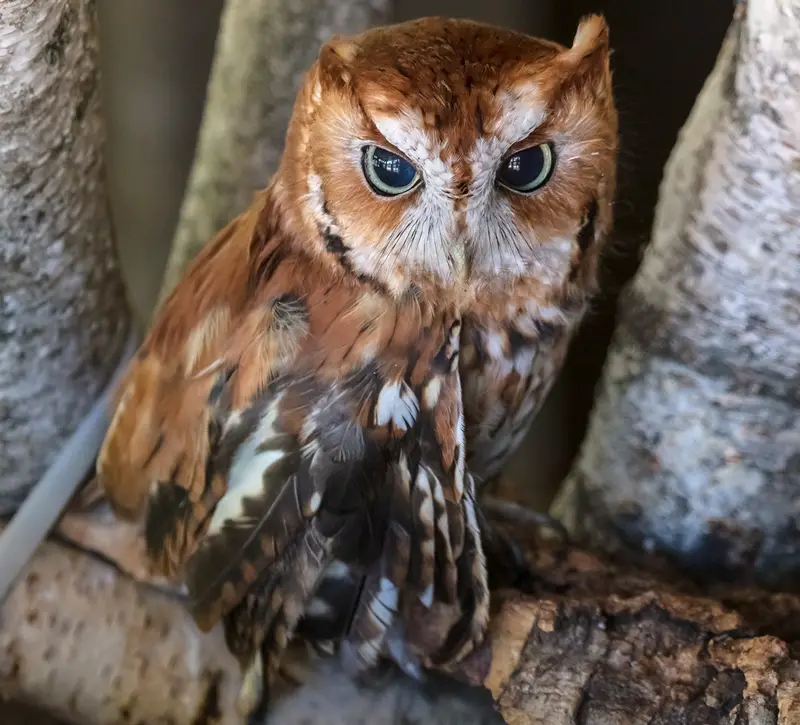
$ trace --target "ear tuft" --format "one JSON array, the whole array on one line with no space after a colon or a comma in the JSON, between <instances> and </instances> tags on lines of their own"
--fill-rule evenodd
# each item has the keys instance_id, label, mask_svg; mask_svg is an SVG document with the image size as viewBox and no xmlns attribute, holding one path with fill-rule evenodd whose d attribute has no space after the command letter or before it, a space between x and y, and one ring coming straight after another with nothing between
<instances>
[{"instance_id":1,"label":"ear tuft","mask_svg":"<svg viewBox=\"0 0 800 725\"><path fill-rule=\"evenodd\" d=\"M319 57L319 65L322 77L326 81L340 87L346 86L350 83L351 77L350 67L359 52L359 45L354 39L340 36L336 36L322 46Z\"/></svg>"},{"instance_id":2,"label":"ear tuft","mask_svg":"<svg viewBox=\"0 0 800 725\"><path fill-rule=\"evenodd\" d=\"M600 15L591 15L582 19L576 32L572 47L563 52L562 59L568 77L572 78L575 82L579 81L599 95L611 94L611 73L609 59L610 54L609 39L609 29L604 18Z\"/></svg>"},{"instance_id":3,"label":"ear tuft","mask_svg":"<svg viewBox=\"0 0 800 725\"><path fill-rule=\"evenodd\" d=\"M359 48L358 43L349 38L338 36L332 39L327 45L331 52L335 54L343 63L348 64L354 60L358 52Z\"/></svg>"},{"instance_id":4,"label":"ear tuft","mask_svg":"<svg viewBox=\"0 0 800 725\"><path fill-rule=\"evenodd\" d=\"M572 46L568 53L577 63L588 56L594 55L598 51L607 53L609 46L609 28L603 16L599 15L590 15L581 20L577 29Z\"/></svg>"}]
</instances>

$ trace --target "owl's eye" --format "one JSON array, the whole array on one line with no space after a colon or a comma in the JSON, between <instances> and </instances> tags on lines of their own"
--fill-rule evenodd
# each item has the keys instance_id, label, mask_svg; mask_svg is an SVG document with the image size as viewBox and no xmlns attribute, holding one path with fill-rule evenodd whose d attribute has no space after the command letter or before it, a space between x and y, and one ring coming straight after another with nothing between
<instances>
[{"instance_id":1,"label":"owl's eye","mask_svg":"<svg viewBox=\"0 0 800 725\"><path fill-rule=\"evenodd\" d=\"M497 180L503 186L513 191L524 193L529 193L543 186L550 178L554 165L554 155L551 147L547 142L514 153L504 160L497 174Z\"/></svg>"},{"instance_id":2,"label":"owl's eye","mask_svg":"<svg viewBox=\"0 0 800 725\"><path fill-rule=\"evenodd\" d=\"M375 145L369 145L364 148L362 158L362 165L366 179L375 192L384 196L397 196L409 191L417 186L421 179L420 175L412 164L400 156Z\"/></svg>"}]
</instances>

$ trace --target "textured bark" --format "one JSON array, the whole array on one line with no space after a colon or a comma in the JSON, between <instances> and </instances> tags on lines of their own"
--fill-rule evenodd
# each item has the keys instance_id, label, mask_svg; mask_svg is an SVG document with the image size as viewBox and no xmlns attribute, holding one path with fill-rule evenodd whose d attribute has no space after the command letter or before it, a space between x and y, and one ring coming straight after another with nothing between
<instances>
[{"instance_id":1,"label":"textured bark","mask_svg":"<svg viewBox=\"0 0 800 725\"><path fill-rule=\"evenodd\" d=\"M388 19L391 0L228 0L223 13L196 154L169 259L161 294L162 301L181 276L186 265L213 235L251 202L254 191L265 186L276 167L284 146L284 138L295 95L304 74L318 53L320 45L332 35L358 32Z\"/></svg>"},{"instance_id":2,"label":"textured bark","mask_svg":"<svg viewBox=\"0 0 800 725\"><path fill-rule=\"evenodd\" d=\"M771 636L751 637L728 631L733 616L706 610L704 604L646 593L631 600L614 596L604 601L557 603L550 600L522 600L508 605L494 623L499 649L488 684L508 725L740 725L794 725L800 717L800 663L791 657L785 643Z\"/></svg>"},{"instance_id":3,"label":"textured bark","mask_svg":"<svg viewBox=\"0 0 800 725\"><path fill-rule=\"evenodd\" d=\"M129 326L129 315L114 245L104 182L103 131L99 93L95 4L89 0L3 0L0 15L0 514L14 511L94 403L118 362Z\"/></svg>"},{"instance_id":4,"label":"textured bark","mask_svg":"<svg viewBox=\"0 0 800 725\"><path fill-rule=\"evenodd\" d=\"M606 365L587 437L578 460L553 510L579 538L610 551L659 550L705 577L751 577L773 586L796 586L800 569L800 366L800 148L800 0L753 0L740 4L715 68L697 101L666 168L651 244L633 281L620 301L619 325Z\"/></svg>"},{"instance_id":5,"label":"textured bark","mask_svg":"<svg viewBox=\"0 0 800 725\"><path fill-rule=\"evenodd\" d=\"M800 645L800 597L726 585L704 591L656 559L646 560L647 571L604 561L580 549L560 551L540 542L534 562L540 577L528 594L508 591L496 595L491 632L491 660L481 676L490 693L436 677L423 687L395 674L359 688L332 662L320 664L308 683L277 701L268 725L376 725L394 723L485 725L501 722L493 711L492 697L504 721L516 725L794 725L800 721L800 664L794 655ZM116 725L121 722L189 724L238 723L233 703L241 681L237 667L225 650L219 630L203 636L192 623L181 600L130 579L110 564L52 541L37 554L25 579L4 606L0 627L0 692L56 713L79 725Z\"/></svg>"},{"instance_id":6,"label":"textured bark","mask_svg":"<svg viewBox=\"0 0 800 725\"><path fill-rule=\"evenodd\" d=\"M797 620L800 597L734 589L720 590L716 599L702 594L690 583L677 579L671 584L630 568L612 566L577 548L561 559L543 551L536 562L542 578L533 597L510 591L498 600L491 627L492 659L485 682L505 723L516 725L793 725L800 721L800 664L792 653L796 648L778 637L788 621ZM323 674L279 704L270 725L332 725L406 722L393 713L392 706L411 708L408 683L390 682L386 688L359 694L341 673L331 671ZM488 703L463 688L457 696L435 683L431 694L417 691L416 716L407 717L412 723L494 723Z\"/></svg>"}]
</instances>

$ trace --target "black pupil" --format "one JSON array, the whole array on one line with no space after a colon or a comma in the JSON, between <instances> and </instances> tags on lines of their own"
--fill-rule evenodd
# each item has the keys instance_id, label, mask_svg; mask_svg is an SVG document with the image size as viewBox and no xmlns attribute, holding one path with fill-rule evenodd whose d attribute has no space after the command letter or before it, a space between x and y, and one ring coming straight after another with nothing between
<instances>
[{"instance_id":1,"label":"black pupil","mask_svg":"<svg viewBox=\"0 0 800 725\"><path fill-rule=\"evenodd\" d=\"M410 184L414 179L416 172L412 165L400 157L384 149L379 148L375 148L374 152L371 160L375 174L386 186L394 188L403 188Z\"/></svg>"},{"instance_id":2,"label":"black pupil","mask_svg":"<svg viewBox=\"0 0 800 725\"><path fill-rule=\"evenodd\" d=\"M513 188L524 188L537 180L544 168L546 161L544 152L541 146L536 146L521 151L509 157L500 174L504 182Z\"/></svg>"}]
</instances>

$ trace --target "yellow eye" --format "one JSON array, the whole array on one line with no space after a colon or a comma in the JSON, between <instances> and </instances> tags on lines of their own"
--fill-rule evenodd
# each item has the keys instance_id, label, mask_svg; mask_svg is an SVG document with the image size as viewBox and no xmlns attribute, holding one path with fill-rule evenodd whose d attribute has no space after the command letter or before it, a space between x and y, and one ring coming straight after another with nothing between
<instances>
[{"instance_id":1,"label":"yellow eye","mask_svg":"<svg viewBox=\"0 0 800 725\"><path fill-rule=\"evenodd\" d=\"M514 153L504 160L497 174L497 182L510 190L522 193L530 193L541 187L549 181L555 165L555 157L551 147L547 142Z\"/></svg>"},{"instance_id":2,"label":"yellow eye","mask_svg":"<svg viewBox=\"0 0 800 725\"><path fill-rule=\"evenodd\" d=\"M387 150L375 145L369 145L364 148L362 156L362 165L365 177L372 189L378 194L384 196L398 196L409 191L417 186L421 182L421 177L416 168L404 158Z\"/></svg>"}]
</instances>

